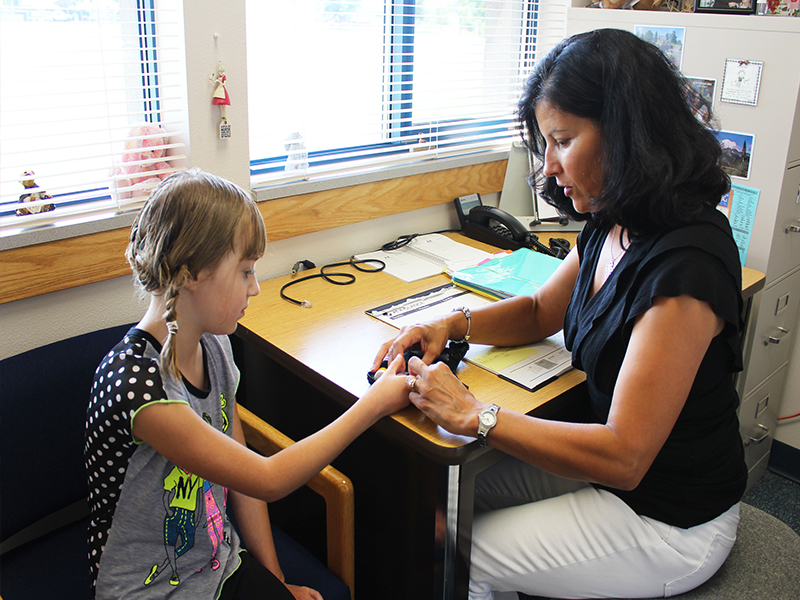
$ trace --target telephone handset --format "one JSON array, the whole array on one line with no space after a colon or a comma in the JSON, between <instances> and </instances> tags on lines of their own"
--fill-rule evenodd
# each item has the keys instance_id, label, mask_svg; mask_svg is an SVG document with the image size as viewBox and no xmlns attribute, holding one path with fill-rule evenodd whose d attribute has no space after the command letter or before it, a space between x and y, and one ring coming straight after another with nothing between
<instances>
[{"instance_id":1,"label":"telephone handset","mask_svg":"<svg viewBox=\"0 0 800 600\"><path fill-rule=\"evenodd\" d=\"M469 237L505 249L515 250L524 247L530 248L562 259L568 251L568 244L564 247L565 240L552 240L550 248L539 242L537 236L531 232L517 219L503 210L490 206L483 205L479 195L474 194L454 200L462 232ZM554 243L556 247L552 249Z\"/></svg>"},{"instance_id":2,"label":"telephone handset","mask_svg":"<svg viewBox=\"0 0 800 600\"><path fill-rule=\"evenodd\" d=\"M468 221L477 228L488 230L492 233L510 239L512 243L520 244L518 247L525 246L530 233L524 225L513 216L498 208L482 205L471 209L468 214Z\"/></svg>"}]
</instances>

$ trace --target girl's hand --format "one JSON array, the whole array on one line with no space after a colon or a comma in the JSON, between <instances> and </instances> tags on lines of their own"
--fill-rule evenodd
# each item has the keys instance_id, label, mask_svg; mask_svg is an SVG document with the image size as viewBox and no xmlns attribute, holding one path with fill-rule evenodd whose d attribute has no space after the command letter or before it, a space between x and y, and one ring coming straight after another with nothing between
<instances>
[{"instance_id":1,"label":"girl's hand","mask_svg":"<svg viewBox=\"0 0 800 600\"><path fill-rule=\"evenodd\" d=\"M403 373L398 374L404 362L402 354L395 357L381 375L363 396L362 401L378 407L380 417L392 414L406 407L409 402L408 394L409 389L406 383L407 375Z\"/></svg>"},{"instance_id":2,"label":"girl's hand","mask_svg":"<svg viewBox=\"0 0 800 600\"><path fill-rule=\"evenodd\" d=\"M323 600L322 595L316 590L303 586L298 586L287 584L285 584L296 600Z\"/></svg>"},{"instance_id":3,"label":"girl's hand","mask_svg":"<svg viewBox=\"0 0 800 600\"><path fill-rule=\"evenodd\" d=\"M377 370L385 357L390 362L398 356L402 357L406 350L418 344L424 352L423 361L427 364L432 363L434 359L440 355L449 338L449 328L445 317L437 320L426 323L403 327L397 336L383 344L376 355L373 365L372 370ZM401 368L406 366L401 364Z\"/></svg>"},{"instance_id":4,"label":"girl's hand","mask_svg":"<svg viewBox=\"0 0 800 600\"><path fill-rule=\"evenodd\" d=\"M408 365L410 377L415 377L414 390L409 395L410 401L433 421L451 433L476 437L478 428L478 415L487 405L480 403L458 379L445 364L439 363L429 366L416 357L412 357Z\"/></svg>"}]
</instances>

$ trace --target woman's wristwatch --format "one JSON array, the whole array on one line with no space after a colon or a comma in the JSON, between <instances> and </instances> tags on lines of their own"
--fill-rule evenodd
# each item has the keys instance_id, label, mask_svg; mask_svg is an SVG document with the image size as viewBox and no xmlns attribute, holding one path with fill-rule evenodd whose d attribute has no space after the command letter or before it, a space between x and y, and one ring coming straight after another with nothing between
<instances>
[{"instance_id":1,"label":"woman's wristwatch","mask_svg":"<svg viewBox=\"0 0 800 600\"><path fill-rule=\"evenodd\" d=\"M479 422L477 438L482 448L488 446L486 438L491 429L497 424L497 413L500 408L497 404L493 404L479 414Z\"/></svg>"}]
</instances>

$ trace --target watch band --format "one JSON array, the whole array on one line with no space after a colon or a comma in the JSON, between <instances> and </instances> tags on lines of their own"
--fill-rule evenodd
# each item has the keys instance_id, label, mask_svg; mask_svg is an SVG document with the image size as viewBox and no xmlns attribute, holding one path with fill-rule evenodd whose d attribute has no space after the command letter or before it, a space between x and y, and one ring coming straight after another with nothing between
<instances>
[{"instance_id":1,"label":"watch band","mask_svg":"<svg viewBox=\"0 0 800 600\"><path fill-rule=\"evenodd\" d=\"M468 342L470 337L471 321L471 313L470 309L464 306L453 308L452 312L462 312L466 318L468 323L467 329L465 334L462 340L458 340L461 342Z\"/></svg>"},{"instance_id":2,"label":"watch band","mask_svg":"<svg viewBox=\"0 0 800 600\"><path fill-rule=\"evenodd\" d=\"M493 404L488 408L486 409L479 414L479 422L477 438L481 447L487 447L487 437L492 428L496 425L497 419L497 414L500 408L497 404Z\"/></svg>"}]
</instances>

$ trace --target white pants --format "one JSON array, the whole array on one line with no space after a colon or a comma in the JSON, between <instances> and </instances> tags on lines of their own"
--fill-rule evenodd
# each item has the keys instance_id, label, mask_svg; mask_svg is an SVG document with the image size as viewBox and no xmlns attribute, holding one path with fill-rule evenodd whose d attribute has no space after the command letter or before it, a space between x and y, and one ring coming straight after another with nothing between
<instances>
[{"instance_id":1,"label":"white pants","mask_svg":"<svg viewBox=\"0 0 800 600\"><path fill-rule=\"evenodd\" d=\"M726 559L735 540L739 517L739 504L710 522L684 530L637 514L615 495L584 483L553 476L510 456L478 476L476 483L469 600L486 600L516 597L494 592L517 592L554 598L651 598L672 596L695 588L712 576Z\"/></svg>"}]
</instances>

